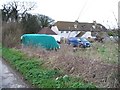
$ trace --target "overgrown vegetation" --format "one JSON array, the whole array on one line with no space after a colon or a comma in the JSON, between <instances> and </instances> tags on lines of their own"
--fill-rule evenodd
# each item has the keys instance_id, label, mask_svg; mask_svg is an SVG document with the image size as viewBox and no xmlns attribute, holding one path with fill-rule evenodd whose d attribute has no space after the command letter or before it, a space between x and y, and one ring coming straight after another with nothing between
<instances>
[{"instance_id":1,"label":"overgrown vegetation","mask_svg":"<svg viewBox=\"0 0 120 90\"><path fill-rule=\"evenodd\" d=\"M13 49L3 48L3 58L6 60L21 73L22 73L22 74L26 80L30 81L32 84L33 85L37 87L44 88L96 88L96 86L90 83L86 83L82 81L78 78L74 78L64 74L61 72L60 71L51 69L45 68L42 66L44 62L42 60L35 58L30 58L26 56L26 55L19 51L15 49Z\"/></svg>"},{"instance_id":2,"label":"overgrown vegetation","mask_svg":"<svg viewBox=\"0 0 120 90\"><path fill-rule=\"evenodd\" d=\"M2 57L2 44L0 42L0 57Z\"/></svg>"},{"instance_id":3,"label":"overgrown vegetation","mask_svg":"<svg viewBox=\"0 0 120 90\"><path fill-rule=\"evenodd\" d=\"M96 84L101 88L105 87L117 87L118 85L118 80L117 82L118 76L117 78L118 71L117 73L118 63L118 44L113 42L109 42L105 43L94 42L90 48L77 48L77 49L75 52L72 46L65 44L61 44L61 48L57 52L55 51L47 51L43 49L36 48L30 47L24 48L20 48L19 50L25 53L30 57L32 57L31 56L40 58L44 62L43 66L47 68L49 68L62 71L63 72L68 75L75 77L81 77L84 81L85 82L92 82Z\"/></svg>"},{"instance_id":4,"label":"overgrown vegetation","mask_svg":"<svg viewBox=\"0 0 120 90\"><path fill-rule=\"evenodd\" d=\"M112 29L114 30L110 30L107 32L109 36L118 36L118 29Z\"/></svg>"},{"instance_id":5,"label":"overgrown vegetation","mask_svg":"<svg viewBox=\"0 0 120 90\"><path fill-rule=\"evenodd\" d=\"M21 42L20 38L23 33L22 31L21 24L14 22L10 22L12 23L3 23L2 32L2 42L3 46L10 47L14 47L20 44Z\"/></svg>"},{"instance_id":6,"label":"overgrown vegetation","mask_svg":"<svg viewBox=\"0 0 120 90\"><path fill-rule=\"evenodd\" d=\"M12 2L8 2L7 4L1 5L3 6L1 10L2 14L2 29L3 45L7 47L13 47L17 45L19 45L20 41L20 37L22 34L37 33L43 28L51 25L54 21L53 19L47 16L43 15L39 14L41 15L33 15L27 12L32 10L34 9L36 4L34 2L30 3L29 1L29 3L23 2L14 1Z\"/></svg>"},{"instance_id":7,"label":"overgrown vegetation","mask_svg":"<svg viewBox=\"0 0 120 90\"><path fill-rule=\"evenodd\" d=\"M61 44L61 49L56 52L57 51L49 51L43 50L36 48L21 48L20 43L20 36L25 33L37 33L39 28L44 28L42 27L50 26L50 24L53 20L50 18L43 15L34 15L28 14L25 10L25 12L22 17L16 16L19 15L18 10L16 7L17 3L15 2L14 1L12 9L10 6L10 10L11 11L13 12L5 12L8 10L9 11L9 8L4 7L2 12L3 14L3 36L3 41L2 39L3 46L8 47L20 47L16 49L13 49L3 48L3 57L6 60L21 73L22 73L25 79L29 81L34 85L37 87L44 88L86 88L97 87L94 85L90 83L92 82L95 84L99 87L117 87L118 85L117 77L118 49L118 44L116 43L111 42L103 43L97 43L99 42L92 43L92 47L88 48L90 49L77 48L75 52L74 53L73 47L69 46L65 44ZM117 32L110 32L109 35L111 35L115 36ZM0 52L2 52L2 48L0 46ZM99 36L103 35L101 33ZM6 9L6 11L3 10Z\"/></svg>"}]
</instances>

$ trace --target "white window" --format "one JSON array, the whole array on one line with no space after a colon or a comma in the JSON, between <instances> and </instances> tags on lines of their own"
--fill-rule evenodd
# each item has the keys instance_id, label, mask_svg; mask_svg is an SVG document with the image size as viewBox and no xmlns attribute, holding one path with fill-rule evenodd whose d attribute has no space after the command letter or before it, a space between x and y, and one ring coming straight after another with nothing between
<instances>
[{"instance_id":1,"label":"white window","mask_svg":"<svg viewBox=\"0 0 120 90\"><path fill-rule=\"evenodd\" d=\"M102 29L102 26L99 27Z\"/></svg>"},{"instance_id":2,"label":"white window","mask_svg":"<svg viewBox=\"0 0 120 90\"><path fill-rule=\"evenodd\" d=\"M74 28L77 28L77 25L75 23Z\"/></svg>"}]
</instances>

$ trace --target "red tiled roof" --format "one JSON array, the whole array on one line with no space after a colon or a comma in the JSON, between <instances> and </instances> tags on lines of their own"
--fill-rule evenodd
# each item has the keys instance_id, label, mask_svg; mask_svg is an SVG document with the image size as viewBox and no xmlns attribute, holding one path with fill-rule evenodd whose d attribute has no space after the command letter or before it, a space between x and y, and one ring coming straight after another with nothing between
<instances>
[{"instance_id":1,"label":"red tiled roof","mask_svg":"<svg viewBox=\"0 0 120 90\"><path fill-rule=\"evenodd\" d=\"M39 31L38 34L45 34L54 35L58 35L48 27L45 27Z\"/></svg>"}]
</instances>

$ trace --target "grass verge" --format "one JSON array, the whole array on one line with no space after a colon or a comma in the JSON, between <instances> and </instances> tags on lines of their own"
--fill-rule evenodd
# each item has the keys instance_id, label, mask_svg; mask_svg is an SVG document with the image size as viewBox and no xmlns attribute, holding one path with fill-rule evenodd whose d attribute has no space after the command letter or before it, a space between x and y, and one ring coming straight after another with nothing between
<instances>
[{"instance_id":1,"label":"grass verge","mask_svg":"<svg viewBox=\"0 0 120 90\"><path fill-rule=\"evenodd\" d=\"M28 80L33 86L40 88L96 88L96 86L91 83L85 83L77 78L74 78L67 75L61 74L61 72L57 70L53 70L46 68L45 68L41 65L44 63L36 58L30 58L28 57L23 53L17 50L12 48L13 49L9 48L2 48L2 52L3 58L13 66L23 75L24 79Z\"/></svg>"}]
</instances>

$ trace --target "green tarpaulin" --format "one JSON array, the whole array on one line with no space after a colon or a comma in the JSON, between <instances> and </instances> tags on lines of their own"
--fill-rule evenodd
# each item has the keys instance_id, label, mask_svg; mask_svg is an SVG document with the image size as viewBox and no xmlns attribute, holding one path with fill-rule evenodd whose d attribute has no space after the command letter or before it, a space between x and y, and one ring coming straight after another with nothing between
<instances>
[{"instance_id":1,"label":"green tarpaulin","mask_svg":"<svg viewBox=\"0 0 120 90\"><path fill-rule=\"evenodd\" d=\"M26 46L35 46L45 48L49 50L55 49L59 49L60 47L58 43L56 41L54 37L44 34L25 34L21 36L22 44Z\"/></svg>"}]
</instances>

